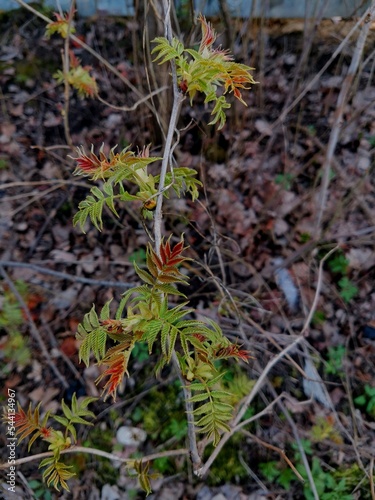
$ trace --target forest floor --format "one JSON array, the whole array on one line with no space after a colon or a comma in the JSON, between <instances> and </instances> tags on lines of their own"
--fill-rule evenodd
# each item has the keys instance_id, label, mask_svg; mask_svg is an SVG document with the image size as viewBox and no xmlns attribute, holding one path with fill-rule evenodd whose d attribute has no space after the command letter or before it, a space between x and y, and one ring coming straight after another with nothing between
<instances>
[{"instance_id":1,"label":"forest floor","mask_svg":"<svg viewBox=\"0 0 375 500\"><path fill-rule=\"evenodd\" d=\"M303 334L304 341L270 369L248 415L257 414L278 398L272 409L235 436L222 452L205 483L193 478L184 457L159 460L154 467L161 475L150 498L281 499L314 498L312 480L321 499L374 499L375 401L375 93L373 35L366 46L360 71L352 83L330 169L327 201L322 206L322 179L340 91L354 53L356 34L299 101L279 120L281 115L331 57L353 24L325 21L305 45L309 49L302 58L303 38L300 21L266 23L258 29L249 24L234 24L232 46L236 59L255 67L254 78L259 83L243 93L247 108L234 102L222 132L207 126L210 110L199 102L192 109L185 100L180 121L181 141L175 152L177 165L196 169L204 185L197 203L171 197L164 205L164 231L179 238L184 232L189 256L190 298L199 315L217 320L231 340L238 340L253 356L249 363L232 365L229 373L245 396L273 357ZM148 238L137 201L120 210L117 221L108 212L102 233L87 223L86 235L71 221L79 203L87 194L91 183L74 175L74 154L66 145L63 122L64 90L52 76L61 66L61 39L44 39L44 24L29 13L19 12L1 18L0 79L0 374L5 402L7 388L14 389L22 408L42 402L41 411L59 412L62 397L69 401L73 392L99 397L100 391L93 383L100 372L79 362L75 330L94 303L100 306L110 299L117 304L126 285L139 283L132 262L143 265ZM134 357L131 373L116 402L96 402L97 426L79 433L79 443L128 456L130 451L145 454L186 446L183 408L171 369L154 380L147 351L140 348ZM131 113L116 109L94 99L80 99L72 93L69 117L72 144L86 148L139 147L150 144L153 156L161 155L161 134L153 115L144 104ZM77 22L77 33L146 96L148 92L138 22L103 18ZM136 482L106 460L87 455L70 456L78 477L69 482L72 491L57 498L136 498ZM102 98L116 107L131 106L139 99L90 54L75 46L75 55L92 67ZM36 461L22 466L17 498L32 498L32 490L45 498L56 497L42 488ZM120 426L139 426L147 432L147 439L128 451L115 440ZM154 102L162 120L167 118L168 91L154 97ZM160 85L167 83L167 68L156 67L149 77ZM19 457L29 454L23 441L18 448ZM306 482L299 480L289 462L296 467ZM310 465L311 478L306 471L305 458Z\"/></svg>"}]
</instances>

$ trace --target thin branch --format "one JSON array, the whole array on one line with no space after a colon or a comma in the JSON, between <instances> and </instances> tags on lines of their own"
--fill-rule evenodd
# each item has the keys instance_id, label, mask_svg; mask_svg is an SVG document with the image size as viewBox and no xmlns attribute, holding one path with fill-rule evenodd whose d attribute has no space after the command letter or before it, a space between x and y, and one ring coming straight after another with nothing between
<instances>
[{"instance_id":1,"label":"thin branch","mask_svg":"<svg viewBox=\"0 0 375 500\"><path fill-rule=\"evenodd\" d=\"M80 446L73 446L60 452L61 455L73 453L87 453L92 455L99 456L122 463L133 464L135 459L123 458L113 454L98 449ZM12 465L16 466L53 456L53 452L45 452L25 457L15 460L13 464L7 463L0 464L0 470L4 470L8 468ZM151 461L159 458L188 455L188 449L176 449L148 455L143 457L141 461Z\"/></svg>"},{"instance_id":2,"label":"thin branch","mask_svg":"<svg viewBox=\"0 0 375 500\"><path fill-rule=\"evenodd\" d=\"M98 95L96 97L98 100L110 108L122 111L133 111L137 109L139 105L145 102L150 99L154 96L160 93L169 88L170 87L164 86L161 87L151 92L146 96L140 99L133 105L129 107L125 106L117 106L110 103L105 100Z\"/></svg>"},{"instance_id":3,"label":"thin branch","mask_svg":"<svg viewBox=\"0 0 375 500\"><path fill-rule=\"evenodd\" d=\"M318 204L318 211L315 229L315 235L318 239L322 230L321 226L324 212L325 212L328 194L328 190L330 181L330 169L334 156L340 134L345 106L348 100L353 81L358 69L371 24L375 17L375 1L373 0L371 7L365 12L365 19L358 37L353 56L346 76L341 87L337 102L336 110L327 148L327 150L322 170L323 171L321 189Z\"/></svg>"},{"instance_id":4,"label":"thin branch","mask_svg":"<svg viewBox=\"0 0 375 500\"><path fill-rule=\"evenodd\" d=\"M280 448L264 441L249 432L244 430L243 434L247 436L264 447L273 451L276 451L281 457L288 465L293 471L294 473L303 484L305 482L303 478L291 461L287 456L284 451Z\"/></svg>"},{"instance_id":5,"label":"thin branch","mask_svg":"<svg viewBox=\"0 0 375 500\"><path fill-rule=\"evenodd\" d=\"M56 216L58 212L61 207L66 201L67 197L67 193L65 191L64 196L61 196L59 201L55 204L54 208L49 211L42 225L37 234L34 238L27 251L25 258L27 262L31 257L39 244L41 239L46 231L48 227Z\"/></svg>"},{"instance_id":6,"label":"thin branch","mask_svg":"<svg viewBox=\"0 0 375 500\"><path fill-rule=\"evenodd\" d=\"M80 381L80 382L84 388L86 383L84 379L68 356L65 354L63 350L59 348L59 345L55 336L47 321L42 318L41 317L41 321L45 330L49 336L50 342L53 347L58 351L59 355L71 371L75 378Z\"/></svg>"},{"instance_id":7,"label":"thin branch","mask_svg":"<svg viewBox=\"0 0 375 500\"><path fill-rule=\"evenodd\" d=\"M321 289L323 280L323 267L324 263L334 252L338 250L339 246L336 246L327 253L321 260L319 265L317 283L314 299L307 318L306 319L303 327L301 331L301 336L305 333L309 327L312 320L317 307L320 296Z\"/></svg>"},{"instance_id":8,"label":"thin branch","mask_svg":"<svg viewBox=\"0 0 375 500\"><path fill-rule=\"evenodd\" d=\"M307 330L311 322L317 306L323 281L323 264L338 247L336 247L329 251L320 262L318 274L317 285L313 302L308 316L301 331L300 336L295 339L290 345L285 348L269 362L257 381L252 390L246 399L241 409L238 413L234 421L236 426L241 420L251 402L263 384L269 372L275 364L291 350L291 348L297 345L304 339L303 335Z\"/></svg>"},{"instance_id":9,"label":"thin branch","mask_svg":"<svg viewBox=\"0 0 375 500\"><path fill-rule=\"evenodd\" d=\"M321 69L304 88L302 92L298 95L290 105L282 111L279 117L275 122L270 125L272 129L276 127L283 122L289 113L303 98L313 87L319 80L324 73L336 58L341 52L348 42L354 33L358 28L365 20L368 14L367 10L366 12L357 22L345 37L331 56L327 62Z\"/></svg>"},{"instance_id":10,"label":"thin branch","mask_svg":"<svg viewBox=\"0 0 375 500\"><path fill-rule=\"evenodd\" d=\"M234 427L230 431L232 435L240 430L245 426L248 425L254 421L259 419L263 416L269 414L274 405L282 398L286 397L286 393L282 393L268 405L268 406L258 413L239 423Z\"/></svg>"},{"instance_id":11,"label":"thin branch","mask_svg":"<svg viewBox=\"0 0 375 500\"><path fill-rule=\"evenodd\" d=\"M78 283L86 284L96 286L100 286L122 288L130 288L134 286L134 284L123 282L119 282L103 280L98 280L77 276L62 272L56 271L40 266L34 264L12 261L4 261L0 260L0 267L13 267L24 268L32 270L38 273L50 275L60 279Z\"/></svg>"},{"instance_id":12,"label":"thin branch","mask_svg":"<svg viewBox=\"0 0 375 500\"><path fill-rule=\"evenodd\" d=\"M6 215L13 216L22 211L30 205L31 205L35 202L45 197L46 195L51 193L55 191L61 187L62 186L56 185L55 185L44 191L41 191L40 193L29 200L16 209L15 209L6 213L8 214Z\"/></svg>"},{"instance_id":13,"label":"thin branch","mask_svg":"<svg viewBox=\"0 0 375 500\"><path fill-rule=\"evenodd\" d=\"M158 188L159 193L157 199L157 203L154 218L154 227L155 249L158 254L159 252L161 241L162 209L163 197L163 193L165 185L165 179L168 169L171 165L172 147L174 134L176 129L182 103L183 97L178 88L177 81L176 65L172 58L171 63L172 78L173 98L172 108L167 135L165 143L159 183ZM163 0L165 31L166 37L171 43L172 37L172 29L170 17L170 13L171 5L170 0Z\"/></svg>"},{"instance_id":14,"label":"thin branch","mask_svg":"<svg viewBox=\"0 0 375 500\"><path fill-rule=\"evenodd\" d=\"M266 496L269 493L268 489L265 485L253 471L245 461L241 453L239 453L239 460L241 464L249 475L259 486L265 493ZM262 499L263 495L259 497Z\"/></svg>"},{"instance_id":15,"label":"thin branch","mask_svg":"<svg viewBox=\"0 0 375 500\"><path fill-rule=\"evenodd\" d=\"M299 435L297 427L293 420L288 411L281 400L279 400L278 405L283 413L291 428L295 438L307 476L312 492L314 496L314 500L319 500L319 496L316 487L312 473L308 460ZM276 392L274 388L270 382L268 386L271 392L275 398Z\"/></svg>"},{"instance_id":16,"label":"thin branch","mask_svg":"<svg viewBox=\"0 0 375 500\"><path fill-rule=\"evenodd\" d=\"M244 415L249 405L256 395L263 384L269 372L286 354L300 343L306 339L301 336L296 338L293 342L272 359L268 363L256 383L244 402L233 422L233 426L236 427ZM208 472L211 466L225 444L232 435L232 431L224 433L215 449L202 468L197 471L197 475L200 477L204 477Z\"/></svg>"},{"instance_id":17,"label":"thin branch","mask_svg":"<svg viewBox=\"0 0 375 500\"><path fill-rule=\"evenodd\" d=\"M183 97L178 90L176 66L172 58L171 63L172 77L173 101L171 114L165 144L158 188L158 192L157 203L154 218L154 230L155 250L159 255L162 236L161 237L163 192L165 189L165 179L169 167L172 171L172 154L177 143L173 144L173 138L176 130ZM198 452L193 413L193 406L190 402L191 396L191 391L182 377L181 370L176 354L173 352L173 362L183 387L188 429L189 452L194 471L197 471L201 465L201 460ZM172 40L172 30L170 13L171 11L171 0L163 0L164 20L165 37L171 42Z\"/></svg>"},{"instance_id":18,"label":"thin branch","mask_svg":"<svg viewBox=\"0 0 375 500\"><path fill-rule=\"evenodd\" d=\"M317 306L320 294L322 284L323 268L324 263L337 248L336 247L327 253L320 263L316 290L313 303L307 318L299 336L289 345L281 351L271 360L268 363L250 392L246 398L241 408L235 418L230 432L225 433L209 458L202 468L197 471L197 475L204 478L212 464L225 444L233 434L233 429L238 426L248 407L264 383L270 371L281 359L287 355L290 350L305 340L303 335L307 330L310 324Z\"/></svg>"},{"instance_id":19,"label":"thin branch","mask_svg":"<svg viewBox=\"0 0 375 500\"><path fill-rule=\"evenodd\" d=\"M62 184L58 187L62 187L66 185L72 185L76 186L83 187L90 189L92 186L88 183L77 181L71 180L53 179L48 180L36 181L20 181L8 182L0 185L0 190L8 189L13 187L36 186L44 186L47 184L53 185L54 184ZM31 195L36 192L28 194Z\"/></svg>"},{"instance_id":20,"label":"thin branch","mask_svg":"<svg viewBox=\"0 0 375 500\"><path fill-rule=\"evenodd\" d=\"M40 350L46 361L52 371L60 381L64 388L67 389L69 385L64 376L60 372L56 366L50 355L48 351L41 335L36 325L24 300L12 281L1 264L0 262L0 273L3 278L18 301L20 305L23 310L30 327L30 331L32 336L39 346Z\"/></svg>"},{"instance_id":21,"label":"thin branch","mask_svg":"<svg viewBox=\"0 0 375 500\"><path fill-rule=\"evenodd\" d=\"M198 450L196 439L195 427L193 411L194 410L193 403L189 402L192 396L189 384L183 377L181 371L177 356L175 352L173 352L172 357L172 361L177 373L180 380L181 384L184 394L184 399L186 412L186 416L188 428L188 433L189 453L190 459L192 463L194 472L201 467L202 463Z\"/></svg>"},{"instance_id":22,"label":"thin branch","mask_svg":"<svg viewBox=\"0 0 375 500\"><path fill-rule=\"evenodd\" d=\"M246 411L248 407L256 395L259 391L260 387L263 385L268 374L275 365L289 352L299 344L305 340L303 336L299 336L288 346L285 348L272 359L268 363L251 391L245 400L240 410L236 416L234 420L234 425L236 425L240 422Z\"/></svg>"}]
</instances>

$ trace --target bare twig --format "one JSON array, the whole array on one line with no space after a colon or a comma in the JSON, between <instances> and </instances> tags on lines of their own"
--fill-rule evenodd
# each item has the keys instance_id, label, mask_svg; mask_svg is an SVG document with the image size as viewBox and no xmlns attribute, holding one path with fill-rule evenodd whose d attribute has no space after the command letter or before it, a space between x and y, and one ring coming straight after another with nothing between
<instances>
[{"instance_id":1,"label":"bare twig","mask_svg":"<svg viewBox=\"0 0 375 500\"><path fill-rule=\"evenodd\" d=\"M30 205L44 197L52 192L56 191L56 190L61 188L61 186L59 185L55 185L41 192L26 202L16 209L11 211L7 213L7 215L12 216L13 216L22 211ZM30 194L26 195L29 196Z\"/></svg>"},{"instance_id":2,"label":"bare twig","mask_svg":"<svg viewBox=\"0 0 375 500\"><path fill-rule=\"evenodd\" d=\"M242 465L251 478L253 479L266 494L268 493L268 489L265 485L253 471L245 461L241 453L238 454L239 460Z\"/></svg>"},{"instance_id":3,"label":"bare twig","mask_svg":"<svg viewBox=\"0 0 375 500\"><path fill-rule=\"evenodd\" d=\"M313 303L308 316L301 331L300 336L296 337L294 341L277 354L272 360L270 360L250 392L244 401L241 408L233 421L232 428L230 432L225 433L209 458L202 468L197 471L197 475L204 478L212 464L225 444L232 435L235 429L239 424L245 413L248 407L265 382L270 371L281 359L287 355L290 350L305 340L303 335L307 330L310 324L317 306L320 294L322 284L323 268L324 263L337 248L335 246L321 261L319 267L317 286Z\"/></svg>"},{"instance_id":4,"label":"bare twig","mask_svg":"<svg viewBox=\"0 0 375 500\"><path fill-rule=\"evenodd\" d=\"M55 179L49 179L51 180L33 181L20 181L8 182L0 185L1 190L7 189L15 187L34 186L41 186L58 184L58 187L62 187L66 185L73 185L90 189L92 186L88 183L71 180ZM29 195L36 194L35 193L29 193Z\"/></svg>"},{"instance_id":5,"label":"bare twig","mask_svg":"<svg viewBox=\"0 0 375 500\"><path fill-rule=\"evenodd\" d=\"M233 42L234 38L233 33L233 24L227 3L227 0L219 0L219 4L221 16L224 23L225 29L226 43L226 47L229 48L233 53Z\"/></svg>"},{"instance_id":6,"label":"bare twig","mask_svg":"<svg viewBox=\"0 0 375 500\"><path fill-rule=\"evenodd\" d=\"M236 427L239 423L244 415L249 405L254 398L265 381L269 372L286 354L300 343L305 340L304 337L300 336L295 339L290 345L285 348L277 355L273 359L269 361L256 383L244 402L233 422L233 427ZM202 468L197 471L197 475L200 477L204 477L206 475L214 461L222 449L224 445L232 435L232 431L226 433L222 436L220 441Z\"/></svg>"},{"instance_id":7,"label":"bare twig","mask_svg":"<svg viewBox=\"0 0 375 500\"><path fill-rule=\"evenodd\" d=\"M18 301L26 317L30 327L30 331L32 336L35 340L39 346L40 350L46 361L52 371L60 381L64 388L67 389L69 385L64 376L60 372L56 366L49 353L38 329L23 298L6 272L3 266L0 263L0 273L3 278Z\"/></svg>"},{"instance_id":8,"label":"bare twig","mask_svg":"<svg viewBox=\"0 0 375 500\"><path fill-rule=\"evenodd\" d=\"M327 199L330 180L330 169L339 137L342 123L345 105L349 97L349 93L356 73L358 69L371 24L375 17L375 1L373 1L371 7L366 11L361 30L359 34L353 56L346 76L341 87L337 102L336 110L327 148L327 150L322 170L323 171L321 188L319 197L318 210L315 231L315 235L318 239L322 230L321 225L324 212L326 208Z\"/></svg>"},{"instance_id":9,"label":"bare twig","mask_svg":"<svg viewBox=\"0 0 375 500\"><path fill-rule=\"evenodd\" d=\"M13 267L24 268L32 270L38 273L50 275L60 279L78 283L86 284L96 286L100 286L122 288L130 288L135 285L129 283L123 282L119 282L103 280L98 280L72 275L70 274L52 270L44 267L29 263L18 262L12 261L4 261L0 260L0 267Z\"/></svg>"},{"instance_id":10,"label":"bare twig","mask_svg":"<svg viewBox=\"0 0 375 500\"><path fill-rule=\"evenodd\" d=\"M50 341L51 345L58 351L59 355L71 371L75 378L80 381L80 382L84 388L86 383L84 379L68 356L66 355L62 349L60 349L56 337L54 333L50 327L49 323L41 317L41 321L45 330L49 336Z\"/></svg>"},{"instance_id":11,"label":"bare twig","mask_svg":"<svg viewBox=\"0 0 375 500\"><path fill-rule=\"evenodd\" d=\"M171 164L173 136L174 136L180 112L183 97L178 88L177 81L176 65L172 58L171 63L172 76L173 100L172 109L165 144L158 188L159 193L157 199L157 203L155 211L154 222L155 249L158 254L159 252L161 241L162 209L163 197L163 193L165 185L165 179L168 168ZM172 29L170 15L171 4L170 0L163 0L165 31L166 38L171 42L172 38Z\"/></svg>"},{"instance_id":12,"label":"bare twig","mask_svg":"<svg viewBox=\"0 0 375 500\"><path fill-rule=\"evenodd\" d=\"M240 410L234 420L234 425L236 425L240 422L246 411L251 402L259 391L260 388L264 383L270 370L289 352L299 344L303 342L305 337L299 336L289 345L280 352L272 359L268 363L251 391L245 400Z\"/></svg>"},{"instance_id":13,"label":"bare twig","mask_svg":"<svg viewBox=\"0 0 375 500\"><path fill-rule=\"evenodd\" d=\"M67 198L66 193L56 204L52 210L47 214L45 219L40 229L30 245L26 254L25 260L29 260L33 254L48 227L56 216L58 211L65 202Z\"/></svg>"},{"instance_id":14,"label":"bare twig","mask_svg":"<svg viewBox=\"0 0 375 500\"><path fill-rule=\"evenodd\" d=\"M322 285L323 277L323 267L324 263L334 252L338 250L339 246L336 246L327 253L321 260L319 265L317 283L316 289L312 306L311 305L310 311L306 319L303 327L301 331L301 336L305 333L309 327L312 320L317 307L320 295Z\"/></svg>"},{"instance_id":15,"label":"bare twig","mask_svg":"<svg viewBox=\"0 0 375 500\"><path fill-rule=\"evenodd\" d=\"M232 435L240 430L245 426L260 418L265 415L269 414L274 405L282 398L286 396L286 395L287 394L283 393L278 396L265 408L260 412L239 423L234 427L230 430Z\"/></svg>"},{"instance_id":16,"label":"bare twig","mask_svg":"<svg viewBox=\"0 0 375 500\"><path fill-rule=\"evenodd\" d=\"M188 382L183 378L177 356L174 351L172 355L172 360L181 383L182 388L184 393L184 398L188 428L189 455L193 468L194 472L201 467L201 459L198 450L196 439L194 419L193 410L194 410L193 403L190 402L191 397L192 397L190 388Z\"/></svg>"},{"instance_id":17,"label":"bare twig","mask_svg":"<svg viewBox=\"0 0 375 500\"><path fill-rule=\"evenodd\" d=\"M313 495L314 495L314 500L319 500L319 494L318 494L314 480L309 463L299 435L297 427L293 420L288 411L281 400L279 400L278 405L283 413L291 428L299 450L301 457ZM268 387L272 394L276 397L276 392L274 388L269 382Z\"/></svg>"},{"instance_id":18,"label":"bare twig","mask_svg":"<svg viewBox=\"0 0 375 500\"><path fill-rule=\"evenodd\" d=\"M360 25L364 22L368 14L368 10L357 22L345 37L331 56L325 65L321 69L304 88L301 93L297 96L289 106L283 110L278 118L270 127L274 128L284 121L289 113L303 98L313 87L319 80L324 73L336 58L341 52Z\"/></svg>"},{"instance_id":19,"label":"bare twig","mask_svg":"<svg viewBox=\"0 0 375 500\"><path fill-rule=\"evenodd\" d=\"M167 86L163 86L151 92L146 96L140 99L133 105L129 107L125 106L117 106L110 103L105 100L98 95L96 97L98 100L110 108L122 111L133 111L137 109L139 105L145 102L150 99L154 96L162 92L168 88Z\"/></svg>"},{"instance_id":20,"label":"bare twig","mask_svg":"<svg viewBox=\"0 0 375 500\"><path fill-rule=\"evenodd\" d=\"M80 446L73 446L69 448L61 451L61 455L73 453L87 453L92 455L99 456L122 463L133 464L135 459L123 458L113 454L98 449ZM53 456L53 452L44 452L15 460L13 464L7 463L0 464L0 470L4 470L8 468L12 465L16 466ZM159 458L177 456L183 456L188 454L188 449L177 449L148 455L143 457L141 461L151 461Z\"/></svg>"},{"instance_id":21,"label":"bare twig","mask_svg":"<svg viewBox=\"0 0 375 500\"><path fill-rule=\"evenodd\" d=\"M243 434L249 437L256 442L257 442L264 447L277 452L293 471L294 473L303 484L305 482L303 478L299 472L297 470L291 461L287 456L284 451L280 448L264 441L247 431L243 430Z\"/></svg>"},{"instance_id":22,"label":"bare twig","mask_svg":"<svg viewBox=\"0 0 375 500\"><path fill-rule=\"evenodd\" d=\"M173 86L174 96L173 105L166 139L162 163L158 188L159 193L157 198L157 202L154 219L154 226L155 248L158 253L159 251L161 240L162 207L164 192L166 174L171 161L171 154L173 137L180 112L181 105L183 97L181 95L178 90L175 78L174 79ZM172 65L174 68L173 74L175 77L175 66L172 60Z\"/></svg>"}]
</instances>

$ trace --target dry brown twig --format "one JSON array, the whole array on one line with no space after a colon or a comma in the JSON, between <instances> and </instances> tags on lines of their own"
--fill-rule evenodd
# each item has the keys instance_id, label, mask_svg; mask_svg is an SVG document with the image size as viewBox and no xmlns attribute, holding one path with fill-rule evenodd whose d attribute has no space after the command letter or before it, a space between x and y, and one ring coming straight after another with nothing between
<instances>
[{"instance_id":1,"label":"dry brown twig","mask_svg":"<svg viewBox=\"0 0 375 500\"><path fill-rule=\"evenodd\" d=\"M375 18L375 0L373 0L371 5L362 18L361 28L350 65L346 76L342 84L339 94L333 123L330 135L325 158L322 168L322 180L321 189L319 195L318 210L315 228L315 237L319 238L322 230L321 226L324 212L326 208L328 192L330 180L330 168L333 160L341 129L344 111L345 106L348 100L351 87L360 64L361 59L370 27Z\"/></svg>"},{"instance_id":2,"label":"dry brown twig","mask_svg":"<svg viewBox=\"0 0 375 500\"><path fill-rule=\"evenodd\" d=\"M41 186L58 184L60 188L67 185L72 185L89 189L92 186L88 183L72 180L54 179L48 179L50 180L34 181L20 181L8 182L0 185L1 190L9 189L15 187ZM36 191L31 193L27 193L29 196L37 193ZM10 198L4 198L3 196L2 200L7 199L12 199Z\"/></svg>"},{"instance_id":3,"label":"dry brown twig","mask_svg":"<svg viewBox=\"0 0 375 500\"><path fill-rule=\"evenodd\" d=\"M223 435L220 441L206 462L196 473L200 477L204 477L208 472L212 464L220 452L224 445L234 433L236 428L239 424L245 413L248 407L263 385L266 382L268 374L273 367L295 347L303 342L306 342L304 336L310 325L319 300L323 278L323 267L324 263L337 248L335 246L321 261L319 267L316 290L313 303L299 336L291 343L281 351L272 359L268 363L248 395L244 400L241 407L233 421L231 431Z\"/></svg>"},{"instance_id":4,"label":"dry brown twig","mask_svg":"<svg viewBox=\"0 0 375 500\"><path fill-rule=\"evenodd\" d=\"M120 106L114 105L102 98L98 95L97 98L100 102L113 109L121 111L135 111L141 104L146 102L148 99L152 99L155 96L164 91L169 87L165 86L162 86L162 87L150 92L148 95L138 100L134 105L130 106Z\"/></svg>"},{"instance_id":5,"label":"dry brown twig","mask_svg":"<svg viewBox=\"0 0 375 500\"><path fill-rule=\"evenodd\" d=\"M368 12L366 12L357 22L345 37L331 56L327 62L322 68L312 79L305 87L302 92L298 95L288 107L283 110L279 117L271 126L273 128L277 126L284 121L289 113L303 98L313 87L319 80L324 73L342 51L352 36L358 28L365 20L367 18Z\"/></svg>"},{"instance_id":6,"label":"dry brown twig","mask_svg":"<svg viewBox=\"0 0 375 500\"><path fill-rule=\"evenodd\" d=\"M291 461L287 456L284 451L280 448L264 441L247 431L243 430L242 433L246 436L250 437L253 441L257 442L263 446L264 447L273 451L276 451L280 456L288 465L293 471L294 473L303 484L304 480L300 473L297 470Z\"/></svg>"},{"instance_id":7,"label":"dry brown twig","mask_svg":"<svg viewBox=\"0 0 375 500\"><path fill-rule=\"evenodd\" d=\"M293 434L301 456L302 462L304 466L311 489L314 496L314 500L320 500L319 497L312 473L310 465L300 438L298 429L294 421L289 412L285 406L282 400L278 400L278 405L283 414L288 422ZM268 388L270 392L275 398L276 392L272 384L268 381Z\"/></svg>"},{"instance_id":8,"label":"dry brown twig","mask_svg":"<svg viewBox=\"0 0 375 500\"><path fill-rule=\"evenodd\" d=\"M231 430L223 435L220 441L208 459L202 467L195 472L198 477L205 477L213 463L226 443L234 433L233 429L237 426L244 415L249 405L254 398L265 381L269 372L286 354L303 341L305 340L303 336L296 338L292 343L285 348L271 360L268 363L249 394L245 399L239 411L233 421Z\"/></svg>"},{"instance_id":9,"label":"dry brown twig","mask_svg":"<svg viewBox=\"0 0 375 500\"><path fill-rule=\"evenodd\" d=\"M39 274L44 274L52 276L57 278L63 280L95 286L99 286L112 287L124 289L130 288L135 285L125 282L113 281L105 280L93 279L53 270L32 263L18 262L14 261L0 260L0 267L21 268L29 269Z\"/></svg>"}]
</instances>

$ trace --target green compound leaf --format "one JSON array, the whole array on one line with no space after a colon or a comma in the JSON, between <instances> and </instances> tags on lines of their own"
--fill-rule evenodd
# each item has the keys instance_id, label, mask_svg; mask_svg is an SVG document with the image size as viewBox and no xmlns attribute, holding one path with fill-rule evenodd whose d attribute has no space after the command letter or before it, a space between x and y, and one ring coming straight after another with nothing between
<instances>
[{"instance_id":1,"label":"green compound leaf","mask_svg":"<svg viewBox=\"0 0 375 500\"><path fill-rule=\"evenodd\" d=\"M231 108L230 104L226 102L226 100L224 96L220 96L216 101L214 108L211 114L215 116L214 117L209 124L209 125L213 125L219 122L218 130L222 129L226 121L225 109Z\"/></svg>"},{"instance_id":2,"label":"green compound leaf","mask_svg":"<svg viewBox=\"0 0 375 500\"><path fill-rule=\"evenodd\" d=\"M340 295L342 299L343 299L345 303L349 303L358 293L359 290L349 278L345 276L339 280L338 284L340 288Z\"/></svg>"},{"instance_id":3,"label":"green compound leaf","mask_svg":"<svg viewBox=\"0 0 375 500\"><path fill-rule=\"evenodd\" d=\"M102 213L105 205L113 212L117 218L118 214L114 206L114 199L119 195L114 195L109 183L106 183L106 190L112 194L106 196L98 187L94 186L90 191L92 194L86 197L86 199L80 202L78 207L78 211L73 218L73 224L75 225L79 224L81 229L85 234L84 227L88 217L95 227L100 231L101 231L103 227Z\"/></svg>"},{"instance_id":4,"label":"green compound leaf","mask_svg":"<svg viewBox=\"0 0 375 500\"><path fill-rule=\"evenodd\" d=\"M184 45L175 38L173 38L171 44L169 42L166 38L162 37L156 37L152 42L156 44L151 53L152 54L157 54L154 61L158 61L158 64L162 64L172 59L176 59L180 57L184 50Z\"/></svg>"},{"instance_id":5,"label":"green compound leaf","mask_svg":"<svg viewBox=\"0 0 375 500\"><path fill-rule=\"evenodd\" d=\"M98 316L95 310L95 306L93 305L92 309L85 315L82 323L78 327L76 336L78 340L83 340L79 350L79 359L85 363L88 367L91 351L98 362L105 356L105 352L107 336L107 332L105 327L101 326ZM103 308L104 312L101 313L101 318L106 317L109 313L109 301Z\"/></svg>"},{"instance_id":6,"label":"green compound leaf","mask_svg":"<svg viewBox=\"0 0 375 500\"><path fill-rule=\"evenodd\" d=\"M210 388L214 386L220 381L225 374L223 373L208 381L202 382L193 382L189 387L192 392L198 391L199 393L192 396L189 401L195 403L206 402L194 409L192 413L196 417L200 418L194 423L198 429L197 432L206 434L208 439L212 439L215 447L220 440L222 432L229 432L230 428L227 423L232 417L233 407L226 402L233 396L229 392Z\"/></svg>"},{"instance_id":7,"label":"green compound leaf","mask_svg":"<svg viewBox=\"0 0 375 500\"><path fill-rule=\"evenodd\" d=\"M42 472L43 480L47 483L47 487L52 485L57 491L60 491L60 486L64 489L69 492L70 491L66 481L75 476L75 473L70 471L74 466L68 466L61 462L55 461L55 457L49 457L41 462L39 468L46 466L49 466Z\"/></svg>"},{"instance_id":8,"label":"green compound leaf","mask_svg":"<svg viewBox=\"0 0 375 500\"><path fill-rule=\"evenodd\" d=\"M54 416L53 418L62 425L66 428L66 432L69 432L76 443L77 439L77 433L75 428L73 424L94 425L82 417L87 417L95 419L95 414L87 409L87 406L92 402L97 400L97 398L91 397L87 397L80 401L77 400L76 393L74 393L72 399L71 409L68 406L63 399L62 402L62 409L65 416L64 417L58 416Z\"/></svg>"}]
</instances>

